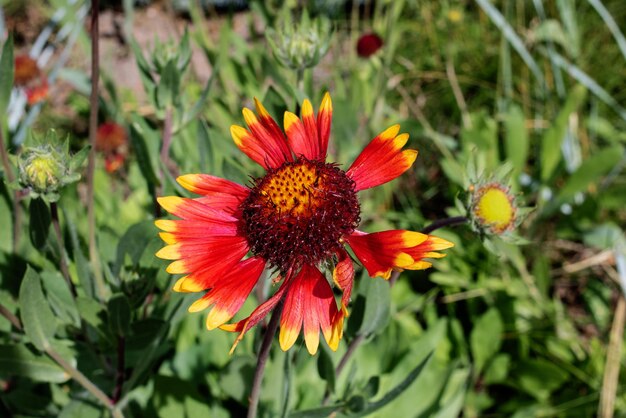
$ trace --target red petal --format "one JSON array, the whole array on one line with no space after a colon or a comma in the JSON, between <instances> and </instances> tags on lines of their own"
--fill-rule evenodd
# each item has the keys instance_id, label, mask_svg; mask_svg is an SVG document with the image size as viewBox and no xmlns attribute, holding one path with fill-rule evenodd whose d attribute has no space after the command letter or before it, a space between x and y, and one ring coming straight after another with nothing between
<instances>
[{"instance_id":1,"label":"red petal","mask_svg":"<svg viewBox=\"0 0 626 418\"><path fill-rule=\"evenodd\" d=\"M168 212L183 219L201 221L206 221L213 222L217 221L226 222L237 222L237 218L221 210L214 209L195 199L184 198L176 196L158 197L157 199L158 203Z\"/></svg>"},{"instance_id":2,"label":"red petal","mask_svg":"<svg viewBox=\"0 0 626 418\"><path fill-rule=\"evenodd\" d=\"M307 159L311 160L316 158L318 153L317 148L317 138L314 139L315 143L309 137L302 121L294 114L290 112L285 112L284 117L284 125L287 136L288 137L289 145L293 152L298 157L303 156Z\"/></svg>"},{"instance_id":3,"label":"red petal","mask_svg":"<svg viewBox=\"0 0 626 418\"><path fill-rule=\"evenodd\" d=\"M196 312L205 309L214 303L214 306L208 314L206 324L208 329L212 330L230 320L239 310L247 298L257 282L265 266L265 260L257 257L253 257L239 263L223 276L215 281L215 286L200 299L193 303L189 308L189 312Z\"/></svg>"},{"instance_id":4,"label":"red petal","mask_svg":"<svg viewBox=\"0 0 626 418\"><path fill-rule=\"evenodd\" d=\"M243 111L244 118L252 134L262 146L266 153L270 168L277 168L285 162L293 159L284 135L280 130L277 131L273 129L269 130L266 128L268 119L272 118L268 116L263 118L266 124L265 127L251 110L244 108Z\"/></svg>"},{"instance_id":5,"label":"red petal","mask_svg":"<svg viewBox=\"0 0 626 418\"><path fill-rule=\"evenodd\" d=\"M214 281L219 279L220 275L234 266L247 252L249 248L245 238L237 236L208 236L203 239L185 240L167 246L161 249L156 255L161 258L172 260L176 260L168 266L167 271L171 274L189 274L175 284L174 291L189 291L196 292L213 287Z\"/></svg>"},{"instance_id":6,"label":"red petal","mask_svg":"<svg viewBox=\"0 0 626 418\"><path fill-rule=\"evenodd\" d=\"M324 158L326 157L331 128L333 108L330 95L327 91L323 98L317 116L317 127L319 138L320 158Z\"/></svg>"},{"instance_id":7,"label":"red petal","mask_svg":"<svg viewBox=\"0 0 626 418\"><path fill-rule=\"evenodd\" d=\"M408 139L408 134L397 135L400 129L399 125L394 125L380 134L370 142L356 159L349 169L346 174L355 181L356 185L355 190L359 191L380 185L395 179L411 167L417 156L417 150L402 150Z\"/></svg>"},{"instance_id":8,"label":"red petal","mask_svg":"<svg viewBox=\"0 0 626 418\"><path fill-rule=\"evenodd\" d=\"M325 160L326 154L325 146L322 152L322 146L320 142L315 115L310 101L305 99L302 105L301 115L304 128L313 152L311 159Z\"/></svg>"},{"instance_id":9,"label":"red petal","mask_svg":"<svg viewBox=\"0 0 626 418\"><path fill-rule=\"evenodd\" d=\"M338 312L332 289L323 275L314 266L304 265L302 269L289 288L286 297L280 324L281 328L279 338L281 349L288 350L295 342L303 326L304 328L304 338L307 349L311 355L315 354L319 345L319 336L320 328L331 349L336 350L338 343L338 338L334 338L334 332L333 322Z\"/></svg>"},{"instance_id":10,"label":"red petal","mask_svg":"<svg viewBox=\"0 0 626 418\"><path fill-rule=\"evenodd\" d=\"M341 249L337 253L339 259L333 271L333 279L336 284L342 291L341 308L344 316L348 316L347 306L350 301L354 278L355 275L353 262L345 250Z\"/></svg>"},{"instance_id":11,"label":"red petal","mask_svg":"<svg viewBox=\"0 0 626 418\"><path fill-rule=\"evenodd\" d=\"M269 312L273 310L278 303L283 297L291 282L290 275L288 272L287 277L275 294L266 301L257 307L248 317L233 324L225 324L220 326L221 329L231 332L240 332L232 347L230 353L232 354L238 344L244 336L247 331L259 323Z\"/></svg>"},{"instance_id":12,"label":"red petal","mask_svg":"<svg viewBox=\"0 0 626 418\"><path fill-rule=\"evenodd\" d=\"M421 260L425 257L438 258L445 255L433 251L451 247L453 244L440 238L435 237L411 231L401 230L391 230L369 234L358 232L345 238L356 256L367 270L371 277L382 277L388 280L392 270L402 271L403 269L416 270L430 267L431 263Z\"/></svg>"}]
</instances>

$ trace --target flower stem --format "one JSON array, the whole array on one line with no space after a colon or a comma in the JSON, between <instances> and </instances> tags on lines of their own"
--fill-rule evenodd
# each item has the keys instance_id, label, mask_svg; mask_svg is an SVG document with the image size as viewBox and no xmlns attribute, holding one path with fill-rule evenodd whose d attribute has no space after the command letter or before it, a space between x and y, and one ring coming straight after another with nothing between
<instances>
[{"instance_id":1,"label":"flower stem","mask_svg":"<svg viewBox=\"0 0 626 418\"><path fill-rule=\"evenodd\" d=\"M281 301L275 308L265 333L260 349L254 376L252 388L249 400L249 407L247 415L247 418L256 418L261 389L262 380L266 363L269 356L271 345L277 330L283 305Z\"/></svg>"},{"instance_id":2,"label":"flower stem","mask_svg":"<svg viewBox=\"0 0 626 418\"><path fill-rule=\"evenodd\" d=\"M99 100L98 95L99 71L99 0L92 0L91 5L91 83L90 105L89 134L90 151L88 158L87 178L88 200L87 205L89 232L89 251L90 261L93 269L98 295L100 299L104 299L106 292L98 251L96 245L96 230L94 196L94 182L96 151L96 140L98 117L98 112Z\"/></svg>"},{"instance_id":3,"label":"flower stem","mask_svg":"<svg viewBox=\"0 0 626 418\"><path fill-rule=\"evenodd\" d=\"M466 223L468 220L468 218L464 216L455 216L457 217L452 217L435 221L426 227L421 230L422 233L427 234L436 230L443 227L451 226Z\"/></svg>"},{"instance_id":4,"label":"flower stem","mask_svg":"<svg viewBox=\"0 0 626 418\"><path fill-rule=\"evenodd\" d=\"M60 267L63 275L67 282L71 292L74 298L78 297L77 296L77 292L70 275L67 262L67 257L66 253L59 221L58 208L56 202L51 202L50 205L51 216L53 228L55 232L56 237L59 248Z\"/></svg>"},{"instance_id":5,"label":"flower stem","mask_svg":"<svg viewBox=\"0 0 626 418\"><path fill-rule=\"evenodd\" d=\"M22 330L22 326L19 318L10 311L4 305L0 304L0 315L4 316L16 329L21 330Z\"/></svg>"},{"instance_id":6,"label":"flower stem","mask_svg":"<svg viewBox=\"0 0 626 418\"><path fill-rule=\"evenodd\" d=\"M19 244L19 237L21 229L21 207L19 203L21 196L20 191L16 190L13 194L14 198L13 205L13 239L12 243L14 252L17 252L17 248ZM2 126L0 124L0 156L5 174L9 183L15 182L15 177L8 156L8 151L4 141Z\"/></svg>"},{"instance_id":7,"label":"flower stem","mask_svg":"<svg viewBox=\"0 0 626 418\"><path fill-rule=\"evenodd\" d=\"M83 374L66 361L61 355L51 348L46 348L46 353L50 357L60 366L64 369L67 374L69 375L101 402L105 406L109 409L113 409L113 402L104 392L95 385Z\"/></svg>"}]
</instances>

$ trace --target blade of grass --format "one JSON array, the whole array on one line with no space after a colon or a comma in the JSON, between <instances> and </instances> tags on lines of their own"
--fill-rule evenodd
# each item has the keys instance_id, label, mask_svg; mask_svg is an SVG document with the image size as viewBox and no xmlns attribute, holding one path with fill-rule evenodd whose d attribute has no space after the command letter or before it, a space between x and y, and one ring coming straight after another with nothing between
<instances>
[{"instance_id":1,"label":"blade of grass","mask_svg":"<svg viewBox=\"0 0 626 418\"><path fill-rule=\"evenodd\" d=\"M591 5L597 12L600 16L615 39L621 52L626 60L626 39L619 29L619 27L613 18L610 12L608 11L600 0L587 0Z\"/></svg>"},{"instance_id":2,"label":"blade of grass","mask_svg":"<svg viewBox=\"0 0 626 418\"><path fill-rule=\"evenodd\" d=\"M626 121L626 108L622 107L619 103L590 76L577 66L573 64L557 52L556 51L553 55L555 63L569 74L575 79L582 84L599 99L620 115L620 117ZM543 49L539 51L544 55L549 54Z\"/></svg>"},{"instance_id":3,"label":"blade of grass","mask_svg":"<svg viewBox=\"0 0 626 418\"><path fill-rule=\"evenodd\" d=\"M487 0L476 0L476 2L496 26L501 30L503 34L517 52L533 74L542 86L545 86L545 80L541 71L537 63L525 46L523 42L512 27L506 20L502 14Z\"/></svg>"}]
</instances>

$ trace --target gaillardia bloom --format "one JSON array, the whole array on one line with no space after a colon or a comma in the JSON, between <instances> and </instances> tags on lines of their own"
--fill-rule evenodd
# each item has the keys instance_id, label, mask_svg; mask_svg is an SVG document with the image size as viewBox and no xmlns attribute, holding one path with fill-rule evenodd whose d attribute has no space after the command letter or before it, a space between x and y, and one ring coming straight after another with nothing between
<instances>
[{"instance_id":1,"label":"gaillardia bloom","mask_svg":"<svg viewBox=\"0 0 626 418\"><path fill-rule=\"evenodd\" d=\"M368 234L357 229L360 219L360 206L357 193L393 180L410 168L417 156L417 150L403 149L409 134L399 134L399 124L387 129L370 142L347 171L325 161L330 133L332 110L331 97L326 93L316 117L309 101L303 101L301 118L290 112L284 114L284 133L260 102L256 101L256 115L249 109L242 110L248 129L238 126L231 126L232 137L240 150L266 170L266 174L246 186L205 174L185 174L177 179L184 188L203 197L192 199L173 196L158 198L161 206L180 220L157 220L156 225L163 230L161 237L168 245L157 253L158 257L174 261L166 268L169 273L186 275L176 282L174 290L182 292L206 292L188 308L191 313L212 307L206 321L208 329L218 328L239 333L236 344L250 328L257 324L282 301L279 342L282 349L287 350L294 344L303 328L306 347L312 355L318 350L320 330L331 349L336 350L343 331L343 323L353 286L354 266L346 245L373 277L389 278L392 271L425 269L432 264L422 259L444 257L437 251L451 247L451 243L440 238L406 230L392 230ZM243 305L267 266L279 273L274 283L282 282L274 294L242 321L226 324ZM322 271L331 269L334 284L342 293L339 309L331 286Z\"/></svg>"}]
</instances>

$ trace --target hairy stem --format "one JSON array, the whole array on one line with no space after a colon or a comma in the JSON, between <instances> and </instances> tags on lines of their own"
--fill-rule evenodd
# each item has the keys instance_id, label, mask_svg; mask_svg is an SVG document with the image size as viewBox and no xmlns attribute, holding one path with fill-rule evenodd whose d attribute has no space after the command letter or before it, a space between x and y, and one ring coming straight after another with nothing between
<instances>
[{"instance_id":1,"label":"hairy stem","mask_svg":"<svg viewBox=\"0 0 626 418\"><path fill-rule=\"evenodd\" d=\"M22 325L20 319L4 306L5 305L0 304L0 315L1 315L7 319L16 329L21 330L22 330Z\"/></svg>"},{"instance_id":2,"label":"hairy stem","mask_svg":"<svg viewBox=\"0 0 626 418\"><path fill-rule=\"evenodd\" d=\"M77 296L77 292L70 275L67 262L67 255L65 249L62 233L59 220L58 209L56 202L51 202L50 205L51 216L53 228L56 236L59 249L60 266L62 274L67 282L71 292L74 298L78 297Z\"/></svg>"},{"instance_id":3,"label":"hairy stem","mask_svg":"<svg viewBox=\"0 0 626 418\"><path fill-rule=\"evenodd\" d=\"M104 299L106 292L98 251L96 245L96 228L94 194L94 180L96 153L96 136L97 132L99 100L98 95L99 71L99 0L92 0L91 9L91 81L90 107L89 130L89 142L91 147L88 158L87 178L88 200L87 205L89 232L89 252L90 260L93 270L97 288L96 290L100 299Z\"/></svg>"},{"instance_id":4,"label":"hairy stem","mask_svg":"<svg viewBox=\"0 0 626 418\"><path fill-rule=\"evenodd\" d=\"M468 218L464 216L459 216L455 217L452 217L435 221L426 227L421 230L422 233L427 234L441 228L461 224L468 222Z\"/></svg>"},{"instance_id":5,"label":"hairy stem","mask_svg":"<svg viewBox=\"0 0 626 418\"><path fill-rule=\"evenodd\" d=\"M14 195L13 206L13 239L12 244L14 252L17 252L17 248L19 244L19 239L21 228L21 207L19 203L21 198L20 190L16 190L13 194ZM12 170L8 155L8 150L4 141L2 126L0 126L0 157L6 177L9 183L15 182L15 176Z\"/></svg>"},{"instance_id":6,"label":"hairy stem","mask_svg":"<svg viewBox=\"0 0 626 418\"><path fill-rule=\"evenodd\" d=\"M283 304L281 300L275 308L265 333L260 349L254 376L252 388L249 400L249 407L247 415L247 418L256 418L259 400L260 399L261 387L264 371L272 343L278 327Z\"/></svg>"},{"instance_id":7,"label":"hairy stem","mask_svg":"<svg viewBox=\"0 0 626 418\"><path fill-rule=\"evenodd\" d=\"M84 388L89 392L105 406L109 409L113 409L113 402L105 393L94 384L83 374L69 363L53 349L49 347L45 350L49 357L50 357L60 366L65 370L65 372L75 380Z\"/></svg>"}]
</instances>

